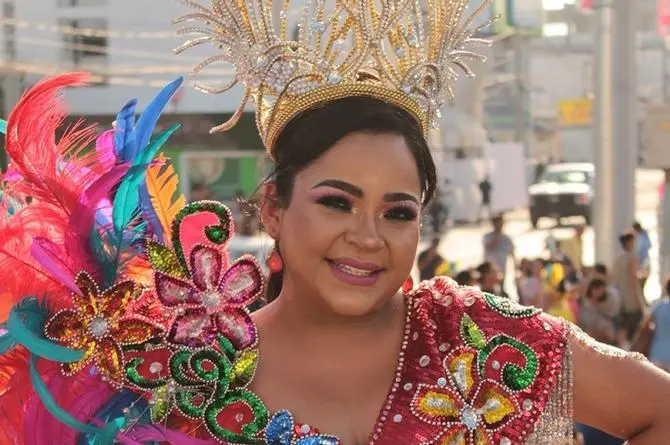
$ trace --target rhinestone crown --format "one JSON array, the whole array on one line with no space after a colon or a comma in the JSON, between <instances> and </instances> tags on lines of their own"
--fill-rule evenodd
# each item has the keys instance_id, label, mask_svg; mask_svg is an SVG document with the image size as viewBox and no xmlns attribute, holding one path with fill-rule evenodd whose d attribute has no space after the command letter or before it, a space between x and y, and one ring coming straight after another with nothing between
<instances>
[{"instance_id":1,"label":"rhinestone crown","mask_svg":"<svg viewBox=\"0 0 670 445\"><path fill-rule=\"evenodd\" d=\"M212 132L226 131L237 123L248 101L253 101L256 112L256 123L265 146L272 155L272 147L279 133L290 120L301 112L327 102L348 96L368 96L384 100L409 112L420 124L424 134L437 125L441 107L452 100L457 67L468 77L474 76L466 61L484 59L483 55L471 50L472 44L489 44L487 40L474 37L487 23L475 28L472 20L491 0L483 0L475 10L467 12L471 0L209 0L209 8L192 0L180 0L194 11L174 20L181 25L178 34L195 36L176 49L176 54L202 44L212 44L218 51L192 69L195 75L213 64L222 63L233 66L233 78L223 86L196 85L199 90L215 94L227 92L239 82L245 86L242 101L230 120L214 128ZM299 3L299 9L292 9L292 2ZM289 38L289 28L296 31Z\"/></svg>"}]
</instances>

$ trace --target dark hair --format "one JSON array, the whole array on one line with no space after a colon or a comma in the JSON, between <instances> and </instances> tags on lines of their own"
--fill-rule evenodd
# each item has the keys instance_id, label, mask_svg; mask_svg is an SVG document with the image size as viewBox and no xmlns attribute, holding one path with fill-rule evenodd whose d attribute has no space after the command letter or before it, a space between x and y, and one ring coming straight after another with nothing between
<instances>
[{"instance_id":1,"label":"dark hair","mask_svg":"<svg viewBox=\"0 0 670 445\"><path fill-rule=\"evenodd\" d=\"M643 228L641 224L637 221L633 223L632 227L636 232L641 233L643 230Z\"/></svg>"},{"instance_id":2,"label":"dark hair","mask_svg":"<svg viewBox=\"0 0 670 445\"><path fill-rule=\"evenodd\" d=\"M598 263L593 266L594 271L602 275L607 275L608 273L608 269L606 265L602 263Z\"/></svg>"},{"instance_id":3,"label":"dark hair","mask_svg":"<svg viewBox=\"0 0 670 445\"><path fill-rule=\"evenodd\" d=\"M492 271L493 265L490 261L487 261L477 266L476 270L480 275L482 277L488 274Z\"/></svg>"},{"instance_id":4,"label":"dark hair","mask_svg":"<svg viewBox=\"0 0 670 445\"><path fill-rule=\"evenodd\" d=\"M478 276L477 272L469 269L465 269L460 272L456 275L454 279L459 285L464 286L470 286L478 280Z\"/></svg>"},{"instance_id":5,"label":"dark hair","mask_svg":"<svg viewBox=\"0 0 670 445\"><path fill-rule=\"evenodd\" d=\"M603 280L599 279L594 279L592 280L591 280L587 288L586 293L587 298L591 298L593 291L600 288L605 288L607 287L607 283Z\"/></svg>"},{"instance_id":6,"label":"dark hair","mask_svg":"<svg viewBox=\"0 0 670 445\"><path fill-rule=\"evenodd\" d=\"M631 241L635 240L636 235L634 231L631 229L626 229L619 237L619 241L622 247L625 248L627 244Z\"/></svg>"},{"instance_id":7,"label":"dark hair","mask_svg":"<svg viewBox=\"0 0 670 445\"><path fill-rule=\"evenodd\" d=\"M666 277L665 286L666 294L669 295L670 295L670 277L668 277L667 279Z\"/></svg>"},{"instance_id":8,"label":"dark hair","mask_svg":"<svg viewBox=\"0 0 670 445\"><path fill-rule=\"evenodd\" d=\"M296 174L308 166L344 137L352 133L359 132L378 134L395 134L403 136L415 160L423 193L422 204L426 205L434 195L437 181L436 167L429 148L418 123L411 115L402 109L377 99L366 97L346 97L306 111L291 120L281 132L272 148L276 167L267 180L274 182L279 206L288 207L291 197ZM273 273L269 279L266 293L268 301L274 300L280 293L283 281L283 273Z\"/></svg>"}]
</instances>

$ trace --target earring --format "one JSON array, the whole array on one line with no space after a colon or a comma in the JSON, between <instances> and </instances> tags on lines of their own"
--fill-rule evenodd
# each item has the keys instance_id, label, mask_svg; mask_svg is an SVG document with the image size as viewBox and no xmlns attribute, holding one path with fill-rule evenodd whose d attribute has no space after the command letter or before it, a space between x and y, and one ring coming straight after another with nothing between
<instances>
[{"instance_id":1,"label":"earring","mask_svg":"<svg viewBox=\"0 0 670 445\"><path fill-rule=\"evenodd\" d=\"M414 284L413 280L411 276L408 276L404 282L403 281L402 289L404 293L408 293L413 290Z\"/></svg>"},{"instance_id":2,"label":"earring","mask_svg":"<svg viewBox=\"0 0 670 445\"><path fill-rule=\"evenodd\" d=\"M283 262L282 258L280 254L276 248L274 248L271 253L269 257L267 258L266 263L271 273L275 274L281 272L283 268Z\"/></svg>"}]
</instances>

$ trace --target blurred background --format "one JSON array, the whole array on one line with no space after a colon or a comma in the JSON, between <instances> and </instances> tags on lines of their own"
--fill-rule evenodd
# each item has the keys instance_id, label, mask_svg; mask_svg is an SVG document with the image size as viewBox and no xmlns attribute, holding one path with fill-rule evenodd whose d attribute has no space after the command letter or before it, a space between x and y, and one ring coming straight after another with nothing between
<instances>
[{"instance_id":1,"label":"blurred background","mask_svg":"<svg viewBox=\"0 0 670 445\"><path fill-rule=\"evenodd\" d=\"M670 130L667 33L670 25L670 0L492 0L478 20L481 35L494 41L487 62L474 66L477 78L458 81L456 105L443 113L441 129L432 134L430 142L440 171L440 196L426 212L422 251L429 248L433 238L450 274L470 269L488 259L485 236L492 231L491 217L504 213L503 231L513 244L517 260L498 265L505 276L518 276L521 258L548 258L556 255L556 242L573 240L578 231L581 248L572 261L589 268L600 262L612 267L622 251L618 237L637 220L649 237L649 275L643 288L649 302L659 299L670 262L670 234L663 234L663 191L670 160L666 136ZM72 120L83 117L108 129L125 101L136 96L142 106L172 78L186 73L203 58L196 50L175 58L171 51L182 41L169 23L186 10L179 2L170 0L0 0L0 115L6 116L23 92L42 77L64 71L81 70L93 72L93 85L66 93ZM269 245L236 200L250 196L271 167L256 133L252 109L230 133L209 136L208 129L228 118L240 102L241 90L219 97L196 92L188 83L175 97L159 125L159 131L178 121L183 125L163 150L180 174L182 192L190 199L217 199L230 203L245 226L237 241L240 250L264 255ZM219 80L232 74L226 66L205 71L198 80ZM502 286L510 295L519 296L513 278ZM481 1L471 0L471 10Z\"/></svg>"}]
</instances>

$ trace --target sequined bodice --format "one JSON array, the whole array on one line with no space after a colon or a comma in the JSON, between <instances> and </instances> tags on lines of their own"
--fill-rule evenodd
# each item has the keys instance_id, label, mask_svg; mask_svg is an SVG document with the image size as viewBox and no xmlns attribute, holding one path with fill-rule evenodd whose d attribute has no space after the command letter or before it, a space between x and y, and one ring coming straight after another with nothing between
<instances>
[{"instance_id":1,"label":"sequined bodice","mask_svg":"<svg viewBox=\"0 0 670 445\"><path fill-rule=\"evenodd\" d=\"M389 394L370 439L371 444L463 445L570 444L572 439L571 401L572 387L570 351L567 342L568 329L565 324L532 308L522 307L472 288L459 287L450 279L437 279L423 284L408 297L409 309L398 369ZM293 425L293 441L308 437L316 431L310 427ZM318 442L304 442L317 445L337 443L331 435ZM285 445L302 442L277 442L269 443Z\"/></svg>"}]
</instances>

